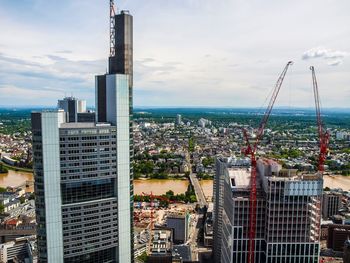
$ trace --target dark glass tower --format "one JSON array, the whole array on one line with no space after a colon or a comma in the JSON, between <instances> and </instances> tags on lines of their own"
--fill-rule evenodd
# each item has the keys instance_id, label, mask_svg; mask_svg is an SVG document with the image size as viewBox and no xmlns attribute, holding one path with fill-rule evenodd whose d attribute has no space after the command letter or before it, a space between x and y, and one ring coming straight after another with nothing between
<instances>
[{"instance_id":1,"label":"dark glass tower","mask_svg":"<svg viewBox=\"0 0 350 263\"><path fill-rule=\"evenodd\" d=\"M109 67L108 74L96 76L96 100L97 118L99 122L103 122L107 120L106 111L107 113L106 92L106 76L114 74L124 74L129 76L129 81L130 113L132 116L133 94L132 90L133 86L133 18L128 11L121 11L121 13L114 16L115 20L115 54L109 57Z\"/></svg>"}]
</instances>

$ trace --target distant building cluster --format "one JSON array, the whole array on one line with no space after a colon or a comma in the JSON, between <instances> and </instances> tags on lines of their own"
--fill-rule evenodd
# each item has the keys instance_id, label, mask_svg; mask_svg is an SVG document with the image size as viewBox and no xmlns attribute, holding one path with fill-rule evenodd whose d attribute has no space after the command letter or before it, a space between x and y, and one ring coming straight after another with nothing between
<instances>
[{"instance_id":1,"label":"distant building cluster","mask_svg":"<svg viewBox=\"0 0 350 263\"><path fill-rule=\"evenodd\" d=\"M211 121L203 118L200 118L198 122L198 126L202 128L206 128L206 127L211 125L212 123Z\"/></svg>"},{"instance_id":2,"label":"distant building cluster","mask_svg":"<svg viewBox=\"0 0 350 263\"><path fill-rule=\"evenodd\" d=\"M58 100L58 104L57 105L58 109L63 109L66 114L66 121L69 122L95 122L96 117L96 113L92 111L87 111L86 106L86 101L84 100L80 100L74 97L65 97L64 99L60 100Z\"/></svg>"}]
</instances>

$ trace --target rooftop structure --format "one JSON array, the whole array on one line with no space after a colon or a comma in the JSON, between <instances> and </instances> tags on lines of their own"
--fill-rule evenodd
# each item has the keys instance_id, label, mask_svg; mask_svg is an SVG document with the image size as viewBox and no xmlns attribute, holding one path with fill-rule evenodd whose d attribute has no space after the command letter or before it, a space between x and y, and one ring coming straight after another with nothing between
<instances>
[{"instance_id":1,"label":"rooftop structure","mask_svg":"<svg viewBox=\"0 0 350 263\"><path fill-rule=\"evenodd\" d=\"M166 223L168 228L173 229L173 233L174 233L173 239L174 243L184 243L187 241L189 232L189 214L187 213L169 213L167 216Z\"/></svg>"},{"instance_id":2,"label":"rooftop structure","mask_svg":"<svg viewBox=\"0 0 350 263\"><path fill-rule=\"evenodd\" d=\"M342 201L341 203L342 196L340 193L328 192L324 192L323 196L322 205L322 214L324 219L328 219L335 215L337 215L341 207Z\"/></svg>"},{"instance_id":3,"label":"rooftop structure","mask_svg":"<svg viewBox=\"0 0 350 263\"><path fill-rule=\"evenodd\" d=\"M13 241L8 242L0 244L0 262L37 262L36 243L36 238L35 236L31 236L29 237L25 237L17 238Z\"/></svg>"},{"instance_id":4,"label":"rooftop structure","mask_svg":"<svg viewBox=\"0 0 350 263\"><path fill-rule=\"evenodd\" d=\"M151 232L152 239L151 242L151 250L148 262L153 263L163 262L165 263L169 262L170 263L172 262L172 231L169 229L156 229Z\"/></svg>"},{"instance_id":5,"label":"rooftop structure","mask_svg":"<svg viewBox=\"0 0 350 263\"><path fill-rule=\"evenodd\" d=\"M63 111L67 113L66 118L67 122L76 122L78 119L78 113L85 113L86 111L86 101L84 100L80 100L72 96L70 97L66 97L60 100L58 100L57 108L60 109L65 110Z\"/></svg>"}]
</instances>

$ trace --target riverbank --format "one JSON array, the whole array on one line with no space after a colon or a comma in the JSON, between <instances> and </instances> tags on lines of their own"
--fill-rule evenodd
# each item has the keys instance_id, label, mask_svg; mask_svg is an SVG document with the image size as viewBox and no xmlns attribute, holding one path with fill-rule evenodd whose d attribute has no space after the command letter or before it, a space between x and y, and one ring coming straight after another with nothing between
<instances>
[{"instance_id":1,"label":"riverbank","mask_svg":"<svg viewBox=\"0 0 350 263\"><path fill-rule=\"evenodd\" d=\"M8 169L4 167L4 165L0 163L0 175L3 174L7 174L8 173Z\"/></svg>"},{"instance_id":2,"label":"riverbank","mask_svg":"<svg viewBox=\"0 0 350 263\"><path fill-rule=\"evenodd\" d=\"M28 181L33 181L33 175L34 174L20 171L9 170L7 174L0 174L0 187L6 188L7 187L16 187L20 186L24 187L25 183ZM34 188L32 184L30 187L26 187L26 191L29 192L34 192Z\"/></svg>"},{"instance_id":3,"label":"riverbank","mask_svg":"<svg viewBox=\"0 0 350 263\"><path fill-rule=\"evenodd\" d=\"M18 171L30 173L33 173L33 170L28 168L25 168L14 166L9 165L1 161L0 160L0 164L4 165L2 166L8 169L9 170Z\"/></svg>"}]
</instances>

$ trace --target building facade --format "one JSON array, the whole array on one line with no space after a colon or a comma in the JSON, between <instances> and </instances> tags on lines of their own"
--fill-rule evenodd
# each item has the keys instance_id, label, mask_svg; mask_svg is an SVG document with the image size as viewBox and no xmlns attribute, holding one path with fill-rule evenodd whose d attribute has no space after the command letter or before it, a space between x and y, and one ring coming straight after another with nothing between
<instances>
[{"instance_id":1,"label":"building facade","mask_svg":"<svg viewBox=\"0 0 350 263\"><path fill-rule=\"evenodd\" d=\"M85 119L80 123L77 118L73 123L64 110L32 113L33 151L36 200L36 209L38 228L38 256L40 262L65 263L77 262L94 263L116 263L133 262L133 228L132 215L133 197L131 160L133 155L131 118L132 110L132 16L125 12L115 15L116 33L115 37L117 49L114 57L109 60L109 73L101 76L96 76L96 94L97 122L89 122ZM129 44L122 49L124 40Z\"/></svg>"},{"instance_id":2,"label":"building facade","mask_svg":"<svg viewBox=\"0 0 350 263\"><path fill-rule=\"evenodd\" d=\"M317 176L311 175L298 176L294 170L283 170L275 161L259 159L257 166L258 170L257 193L257 215L255 245L254 254L255 262L277 263L284 262L308 262L317 263L319 259L319 249L322 192L323 180ZM221 244L220 257L215 262L246 263L248 254L249 221L250 169L230 166L226 160L218 159L226 167L223 174L224 182L220 239L215 240L218 233L214 233L214 256L215 256L215 243Z\"/></svg>"},{"instance_id":3,"label":"building facade","mask_svg":"<svg viewBox=\"0 0 350 263\"><path fill-rule=\"evenodd\" d=\"M78 113L82 113L86 112L86 101L84 100L78 100L77 98L70 96L72 97L66 97L58 101L57 105L58 109L63 109L66 114L66 121L69 122L74 122L78 121Z\"/></svg>"},{"instance_id":4,"label":"building facade","mask_svg":"<svg viewBox=\"0 0 350 263\"><path fill-rule=\"evenodd\" d=\"M324 219L327 219L333 217L333 216L338 214L339 210L341 207L341 201L342 195L337 193L327 192L326 191L323 195L322 210L322 214Z\"/></svg>"},{"instance_id":5,"label":"building facade","mask_svg":"<svg viewBox=\"0 0 350 263\"><path fill-rule=\"evenodd\" d=\"M187 213L179 213L181 214L175 213L171 213L167 215L166 223L168 228L173 229L173 234L174 232L173 239L174 243L178 244L187 242L189 231L189 213L185 212Z\"/></svg>"},{"instance_id":6,"label":"building facade","mask_svg":"<svg viewBox=\"0 0 350 263\"><path fill-rule=\"evenodd\" d=\"M213 184L213 204L214 204L212 217L213 219L213 258L215 262L221 262L222 246L222 239L223 223L222 219L224 206L224 180L226 172L229 167L246 167L250 165L250 160L246 159L226 158L221 157L216 159L216 171Z\"/></svg>"}]
</instances>

